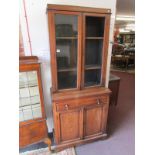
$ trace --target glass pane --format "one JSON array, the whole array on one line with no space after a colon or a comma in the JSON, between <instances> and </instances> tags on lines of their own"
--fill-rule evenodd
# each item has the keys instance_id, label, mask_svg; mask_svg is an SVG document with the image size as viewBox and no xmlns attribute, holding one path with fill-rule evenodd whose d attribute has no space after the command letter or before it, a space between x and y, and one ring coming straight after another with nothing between
<instances>
[{"instance_id":1,"label":"glass pane","mask_svg":"<svg viewBox=\"0 0 155 155\"><path fill-rule=\"evenodd\" d=\"M31 104L35 104L40 103L40 96L38 95L39 96L34 96L30 98L31 102Z\"/></svg>"},{"instance_id":2,"label":"glass pane","mask_svg":"<svg viewBox=\"0 0 155 155\"><path fill-rule=\"evenodd\" d=\"M37 85L37 72L35 71L30 71L32 72L27 72L28 80L29 86L32 86Z\"/></svg>"},{"instance_id":3,"label":"glass pane","mask_svg":"<svg viewBox=\"0 0 155 155\"><path fill-rule=\"evenodd\" d=\"M29 87L30 96L34 96L39 95L39 90L38 86L34 87Z\"/></svg>"},{"instance_id":4,"label":"glass pane","mask_svg":"<svg viewBox=\"0 0 155 155\"><path fill-rule=\"evenodd\" d=\"M71 37L75 36L73 37L77 36L78 31L77 16L68 15L56 14L55 16L56 32L56 37Z\"/></svg>"},{"instance_id":5,"label":"glass pane","mask_svg":"<svg viewBox=\"0 0 155 155\"><path fill-rule=\"evenodd\" d=\"M26 87L27 83L27 77L26 72L20 72L19 75L19 86L22 87Z\"/></svg>"},{"instance_id":6,"label":"glass pane","mask_svg":"<svg viewBox=\"0 0 155 155\"><path fill-rule=\"evenodd\" d=\"M20 91L20 97L22 98L26 97L30 97L29 89L27 88L22 88L18 91Z\"/></svg>"},{"instance_id":7,"label":"glass pane","mask_svg":"<svg viewBox=\"0 0 155 155\"><path fill-rule=\"evenodd\" d=\"M95 69L97 70L86 70L85 73L85 86L88 87L86 86L91 86L100 84L101 70L99 69Z\"/></svg>"},{"instance_id":8,"label":"glass pane","mask_svg":"<svg viewBox=\"0 0 155 155\"><path fill-rule=\"evenodd\" d=\"M84 85L85 87L89 86L98 85L100 84L101 76L102 55L103 47L104 26L105 18L103 17L93 17L87 16L86 19L86 27L85 50L85 66Z\"/></svg>"},{"instance_id":9,"label":"glass pane","mask_svg":"<svg viewBox=\"0 0 155 155\"><path fill-rule=\"evenodd\" d=\"M26 72L20 72L19 75L19 122L37 118L40 117L42 117L41 109L40 98L38 82L37 75L37 71L30 71Z\"/></svg>"},{"instance_id":10,"label":"glass pane","mask_svg":"<svg viewBox=\"0 0 155 155\"><path fill-rule=\"evenodd\" d=\"M20 97L20 106L32 105L31 104L31 102L30 97L22 97L24 98Z\"/></svg>"},{"instance_id":11,"label":"glass pane","mask_svg":"<svg viewBox=\"0 0 155 155\"><path fill-rule=\"evenodd\" d=\"M23 110L24 120L29 120L33 118L32 109L31 111L31 106L26 106L22 108Z\"/></svg>"},{"instance_id":12,"label":"glass pane","mask_svg":"<svg viewBox=\"0 0 155 155\"><path fill-rule=\"evenodd\" d=\"M103 37L104 33L104 24L105 18L103 17L86 17L86 37Z\"/></svg>"},{"instance_id":13,"label":"glass pane","mask_svg":"<svg viewBox=\"0 0 155 155\"><path fill-rule=\"evenodd\" d=\"M22 111L20 107L19 114L19 119L20 123L22 121L24 121L23 111Z\"/></svg>"},{"instance_id":14,"label":"glass pane","mask_svg":"<svg viewBox=\"0 0 155 155\"><path fill-rule=\"evenodd\" d=\"M92 39L94 40L90 39L87 39L86 42L85 58L85 65L101 65L102 51L103 40L102 39L100 40L94 39L96 40Z\"/></svg>"},{"instance_id":15,"label":"glass pane","mask_svg":"<svg viewBox=\"0 0 155 155\"><path fill-rule=\"evenodd\" d=\"M66 15L56 14L55 16L55 20L56 38L56 57L57 61L58 77L58 89L76 88L77 86L77 47L78 41L77 37L78 33L78 17L76 16L70 15Z\"/></svg>"},{"instance_id":16,"label":"glass pane","mask_svg":"<svg viewBox=\"0 0 155 155\"><path fill-rule=\"evenodd\" d=\"M32 106L33 116L34 118L38 118L41 117L41 107L37 104L38 105L34 105Z\"/></svg>"},{"instance_id":17,"label":"glass pane","mask_svg":"<svg viewBox=\"0 0 155 155\"><path fill-rule=\"evenodd\" d=\"M77 66L77 40L69 40L57 39L56 41L57 49L56 53L57 59L57 63L58 69L69 68L76 68Z\"/></svg>"},{"instance_id":18,"label":"glass pane","mask_svg":"<svg viewBox=\"0 0 155 155\"><path fill-rule=\"evenodd\" d=\"M68 71L66 72L58 72L58 89L75 88L76 87L77 75L77 71Z\"/></svg>"}]
</instances>

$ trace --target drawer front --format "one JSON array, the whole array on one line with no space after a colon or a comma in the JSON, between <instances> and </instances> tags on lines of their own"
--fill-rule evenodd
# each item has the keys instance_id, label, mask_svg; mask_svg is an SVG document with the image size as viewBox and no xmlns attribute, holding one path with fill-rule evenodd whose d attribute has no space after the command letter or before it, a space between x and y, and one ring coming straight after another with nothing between
<instances>
[{"instance_id":1,"label":"drawer front","mask_svg":"<svg viewBox=\"0 0 155 155\"><path fill-rule=\"evenodd\" d=\"M44 120L45 121L36 122L31 124L25 125L19 128L19 141L20 147L23 147L30 144L37 142L45 138L46 136L47 138L47 132L46 121Z\"/></svg>"},{"instance_id":2,"label":"drawer front","mask_svg":"<svg viewBox=\"0 0 155 155\"><path fill-rule=\"evenodd\" d=\"M56 110L59 111L74 110L72 109L81 108L87 106L95 105L108 104L109 98L108 96L100 96L96 97L91 98L93 97L91 97L79 99L69 100L62 102L56 103Z\"/></svg>"}]
</instances>

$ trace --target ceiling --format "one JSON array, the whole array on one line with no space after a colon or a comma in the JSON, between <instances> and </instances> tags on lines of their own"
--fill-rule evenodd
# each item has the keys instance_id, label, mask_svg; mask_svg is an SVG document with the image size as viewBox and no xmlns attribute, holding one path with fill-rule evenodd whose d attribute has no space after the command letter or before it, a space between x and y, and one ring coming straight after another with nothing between
<instances>
[{"instance_id":1,"label":"ceiling","mask_svg":"<svg viewBox=\"0 0 155 155\"><path fill-rule=\"evenodd\" d=\"M125 16L129 16L134 17L135 15L135 0L117 0L116 13L116 17L123 16L121 17ZM133 20L129 21L131 20L116 20L115 23L115 27L124 28L126 28L127 25L134 25L135 23L135 21Z\"/></svg>"},{"instance_id":2,"label":"ceiling","mask_svg":"<svg viewBox=\"0 0 155 155\"><path fill-rule=\"evenodd\" d=\"M116 14L119 15L134 16L135 14L135 0L117 0L117 6L116 6L117 8L116 11L117 9Z\"/></svg>"}]
</instances>

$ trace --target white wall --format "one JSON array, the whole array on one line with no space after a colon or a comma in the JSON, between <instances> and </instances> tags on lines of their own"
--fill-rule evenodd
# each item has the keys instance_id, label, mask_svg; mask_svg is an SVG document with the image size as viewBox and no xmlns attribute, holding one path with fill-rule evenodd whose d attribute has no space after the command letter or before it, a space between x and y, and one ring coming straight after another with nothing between
<instances>
[{"instance_id":1,"label":"white wall","mask_svg":"<svg viewBox=\"0 0 155 155\"><path fill-rule=\"evenodd\" d=\"M109 8L113 11L112 12L110 28L110 42L113 41L113 34L115 17L116 7L116 0L62 0L25 0L26 4L27 16L29 25L30 35L32 47L32 54L37 56L41 59L42 63L42 79L44 95L45 107L47 119L47 123L49 132L51 132L53 127L52 112L51 100L50 91L51 83L50 62L50 50L49 45L48 24L46 11L46 8L47 4L55 4L74 5L90 7ZM30 52L28 38L26 27L26 23L24 13L23 5L22 0L20 2L20 19L23 38L25 53L26 55L30 55ZM111 45L109 42L109 52L108 56L107 77L109 77L110 62L111 54ZM106 86L108 86L108 79L106 82Z\"/></svg>"}]
</instances>

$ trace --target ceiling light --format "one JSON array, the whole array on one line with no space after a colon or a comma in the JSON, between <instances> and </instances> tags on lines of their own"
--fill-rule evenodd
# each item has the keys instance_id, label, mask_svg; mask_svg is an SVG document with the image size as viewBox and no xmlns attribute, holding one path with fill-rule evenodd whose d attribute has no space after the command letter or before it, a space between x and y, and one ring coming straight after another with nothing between
<instances>
[{"instance_id":1,"label":"ceiling light","mask_svg":"<svg viewBox=\"0 0 155 155\"><path fill-rule=\"evenodd\" d=\"M133 16L128 16L118 15L117 17L116 15L116 20L121 21L135 21L135 17Z\"/></svg>"},{"instance_id":2,"label":"ceiling light","mask_svg":"<svg viewBox=\"0 0 155 155\"><path fill-rule=\"evenodd\" d=\"M120 31L118 32L130 32L132 30L129 30L122 28L118 30Z\"/></svg>"}]
</instances>

